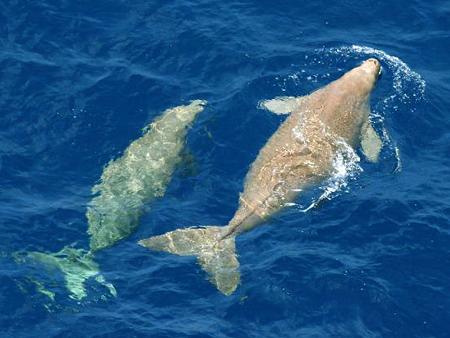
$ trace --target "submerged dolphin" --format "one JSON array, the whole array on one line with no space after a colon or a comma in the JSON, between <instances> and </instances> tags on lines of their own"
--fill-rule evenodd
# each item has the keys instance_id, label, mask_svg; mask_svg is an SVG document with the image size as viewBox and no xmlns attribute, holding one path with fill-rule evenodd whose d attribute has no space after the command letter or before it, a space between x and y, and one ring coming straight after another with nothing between
<instances>
[{"instance_id":1,"label":"submerged dolphin","mask_svg":"<svg viewBox=\"0 0 450 338\"><path fill-rule=\"evenodd\" d=\"M144 206L153 200L164 195L173 173L177 166L182 160L187 128L204 108L206 101L200 100L194 100L188 105L180 106L167 110L147 127L141 137L130 144L122 156L112 161L104 168L99 185L95 185L92 190L96 195L89 204L86 215L88 220L88 233L90 234L89 251L67 247L56 253L29 252L27 256L46 265L61 270L64 274L66 285L70 292L70 297L79 300L86 296L84 282L92 277L109 289L114 296L116 292L112 284L106 282L103 276L99 274L98 264L93 260L93 254L97 251L111 246L134 232L138 225L138 221L144 210Z\"/></svg>"},{"instance_id":2,"label":"submerged dolphin","mask_svg":"<svg viewBox=\"0 0 450 338\"><path fill-rule=\"evenodd\" d=\"M164 195L176 166L181 162L184 148L187 129L199 112L201 112L206 101L197 100L186 106L181 106L167 110L157 119L150 126L142 137L132 142L125 151L123 156L110 162L105 168L101 176L101 182L93 187L92 192L97 195L90 203L86 214L89 225L88 232L90 236L90 250L93 252L113 245L118 241L130 235L137 228L139 219L144 210L144 205L159 197Z\"/></svg>"},{"instance_id":3,"label":"submerged dolphin","mask_svg":"<svg viewBox=\"0 0 450 338\"><path fill-rule=\"evenodd\" d=\"M382 143L369 120L369 107L370 95L377 81L381 69L379 61L375 59L368 59L359 66L346 73L340 78L305 97L283 97L262 102L262 106L278 114L291 113L260 151L245 179L244 189L239 198L239 208L226 226L195 227L176 230L162 235L139 241L140 245L154 250L163 251L183 256L188 255L197 256L199 263L208 274L211 282L223 293L228 295L234 292L240 282L239 264L235 250L235 236L263 223L270 217L296 198L299 192L328 178L333 173L333 161L343 147L357 148L360 144L369 161L377 162Z\"/></svg>"}]
</instances>

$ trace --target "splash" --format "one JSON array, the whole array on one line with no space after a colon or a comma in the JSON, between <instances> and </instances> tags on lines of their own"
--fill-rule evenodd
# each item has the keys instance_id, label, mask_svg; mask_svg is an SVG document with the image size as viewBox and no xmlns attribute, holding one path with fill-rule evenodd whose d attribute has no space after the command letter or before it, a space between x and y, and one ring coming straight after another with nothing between
<instances>
[{"instance_id":1,"label":"splash","mask_svg":"<svg viewBox=\"0 0 450 338\"><path fill-rule=\"evenodd\" d=\"M364 58L375 57L381 61L384 70L392 76L392 91L381 101L382 105L390 110L397 111L400 105L394 101L398 100L402 104L419 101L425 99L426 82L421 75L414 71L402 60L398 57L387 53L381 50L366 46L355 45L327 48L321 48L317 49L310 55L305 55L304 62L290 65L295 69L291 74L284 76L276 76L274 86L279 87L282 92L288 94L295 93L294 96L298 95L298 90L299 86L304 87L305 83L312 85L311 90L314 90L318 83L327 82L334 77L330 72L323 72L323 67L328 67L332 64L337 64L336 69L340 74L347 68L342 66L343 63L351 62L353 66ZM414 110L414 106L410 109Z\"/></svg>"},{"instance_id":2,"label":"splash","mask_svg":"<svg viewBox=\"0 0 450 338\"><path fill-rule=\"evenodd\" d=\"M360 161L360 158L352 147L346 143L343 139L339 138L334 141L338 149L334 158L333 159L333 170L331 175L320 189L322 192L320 196L316 199L306 208L301 210L302 212L306 212L318 206L323 202L331 199L340 192L346 190L350 181L356 178L359 173L363 171L362 167L359 165Z\"/></svg>"},{"instance_id":3,"label":"splash","mask_svg":"<svg viewBox=\"0 0 450 338\"><path fill-rule=\"evenodd\" d=\"M332 48L325 50L325 53L337 55L348 58L364 55L377 57L382 62L383 66L387 66L393 75L393 88L395 93L391 100L398 96L403 102L408 101L413 98L418 99L424 98L426 83L424 79L416 72L413 71L406 63L396 56L390 55L383 51L371 47L356 45L344 46ZM415 90L410 94L407 89L410 84Z\"/></svg>"}]
</instances>

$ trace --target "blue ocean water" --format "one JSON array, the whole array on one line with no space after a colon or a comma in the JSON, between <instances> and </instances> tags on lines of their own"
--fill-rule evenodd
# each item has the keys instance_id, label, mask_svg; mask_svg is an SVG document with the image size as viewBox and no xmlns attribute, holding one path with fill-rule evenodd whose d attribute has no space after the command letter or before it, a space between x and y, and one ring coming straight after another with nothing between
<instances>
[{"instance_id":1,"label":"blue ocean water","mask_svg":"<svg viewBox=\"0 0 450 338\"><path fill-rule=\"evenodd\" d=\"M320 2L247 0L145 1L4 1L0 3L0 337L450 337L450 116L450 20L450 2L421 0ZM185 226L226 223L235 211L246 172L262 146L284 119L257 108L260 100L282 95L305 95L335 79L370 56L380 59L384 71L371 100L376 129L384 135L384 147L379 164L370 164L363 158L342 180L324 184L315 193L331 191L331 200L305 213L310 196L305 197L261 227L236 239L243 280L236 293L226 298L211 285L193 258L172 256L146 250L136 244L137 240ZM18 250L55 252L67 245L88 248L86 206L91 198L91 190L109 161L121 155L130 142L140 136L144 127L165 109L199 98L209 102L189 132L187 143L196 164L176 172L165 196L151 205L135 235L95 255L105 278L116 286L118 297L105 297L106 291L94 281L87 281L88 297L79 302L69 298L61 273L17 262L13 257ZM49 283L55 300L39 291L36 277Z\"/></svg>"}]
</instances>

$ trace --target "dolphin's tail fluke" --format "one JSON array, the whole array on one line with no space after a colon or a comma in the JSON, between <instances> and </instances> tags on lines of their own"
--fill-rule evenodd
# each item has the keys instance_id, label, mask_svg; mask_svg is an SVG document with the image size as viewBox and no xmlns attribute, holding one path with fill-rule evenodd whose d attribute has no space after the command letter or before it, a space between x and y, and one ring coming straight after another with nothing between
<instances>
[{"instance_id":1,"label":"dolphin's tail fluke","mask_svg":"<svg viewBox=\"0 0 450 338\"><path fill-rule=\"evenodd\" d=\"M100 274L99 266L94 260L92 254L82 249L77 249L69 247L65 247L60 251L55 253L35 252L29 252L24 254L16 255L16 261L23 263L35 263L42 264L48 270L59 270L63 275L66 286L69 292L69 297L75 300L81 300L87 296L85 283L88 279L93 278L100 284L107 288L112 297L118 295L113 285L105 280L104 276Z\"/></svg>"},{"instance_id":2,"label":"dolphin's tail fluke","mask_svg":"<svg viewBox=\"0 0 450 338\"><path fill-rule=\"evenodd\" d=\"M182 256L196 256L201 267L207 272L209 279L223 294L228 295L232 294L236 289L240 281L239 263L236 255L234 235L223 239L224 231L227 227L209 226L211 227L192 228L180 229L158 236L139 241L139 244L150 249L158 251L163 251Z\"/></svg>"}]
</instances>

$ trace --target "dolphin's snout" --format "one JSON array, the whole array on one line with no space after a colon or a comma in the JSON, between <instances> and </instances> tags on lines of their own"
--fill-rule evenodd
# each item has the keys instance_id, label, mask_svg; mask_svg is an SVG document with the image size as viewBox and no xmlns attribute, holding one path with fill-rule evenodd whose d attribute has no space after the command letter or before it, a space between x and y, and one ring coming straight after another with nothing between
<instances>
[{"instance_id":1,"label":"dolphin's snout","mask_svg":"<svg viewBox=\"0 0 450 338\"><path fill-rule=\"evenodd\" d=\"M369 62L375 65L376 66L380 66L380 62L375 58L371 58L366 61Z\"/></svg>"},{"instance_id":2,"label":"dolphin's snout","mask_svg":"<svg viewBox=\"0 0 450 338\"><path fill-rule=\"evenodd\" d=\"M379 60L375 58L368 58L363 64L371 68L373 68L377 70L381 68L381 65Z\"/></svg>"},{"instance_id":3,"label":"dolphin's snout","mask_svg":"<svg viewBox=\"0 0 450 338\"><path fill-rule=\"evenodd\" d=\"M382 69L381 64L379 60L375 58L371 58L367 61L371 62L376 68L377 70L377 76L380 76L382 71Z\"/></svg>"},{"instance_id":4,"label":"dolphin's snout","mask_svg":"<svg viewBox=\"0 0 450 338\"><path fill-rule=\"evenodd\" d=\"M370 58L368 59L362 63L362 69L366 72L375 76L375 80L376 79L380 76L381 72L381 64L379 60L375 58Z\"/></svg>"}]
</instances>

